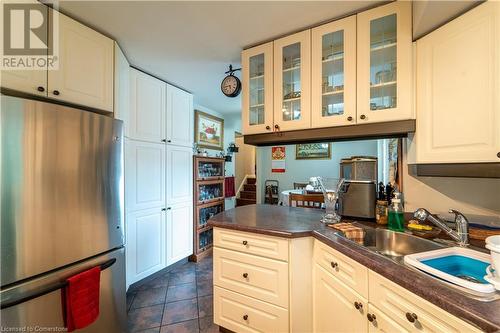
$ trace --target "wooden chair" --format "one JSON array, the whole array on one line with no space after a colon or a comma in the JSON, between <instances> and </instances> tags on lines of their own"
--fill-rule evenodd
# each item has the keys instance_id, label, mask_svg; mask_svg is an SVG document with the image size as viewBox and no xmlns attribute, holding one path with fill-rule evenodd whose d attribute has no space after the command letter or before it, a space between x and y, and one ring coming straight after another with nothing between
<instances>
[{"instance_id":1,"label":"wooden chair","mask_svg":"<svg viewBox=\"0 0 500 333\"><path fill-rule=\"evenodd\" d=\"M291 207L314 208L316 208L321 209L324 202L324 198L322 194L298 194L290 193L289 196L289 206Z\"/></svg>"},{"instance_id":2,"label":"wooden chair","mask_svg":"<svg viewBox=\"0 0 500 333\"><path fill-rule=\"evenodd\" d=\"M295 183L294 181L293 186L294 184L294 189L305 189L308 184L306 183Z\"/></svg>"}]
</instances>

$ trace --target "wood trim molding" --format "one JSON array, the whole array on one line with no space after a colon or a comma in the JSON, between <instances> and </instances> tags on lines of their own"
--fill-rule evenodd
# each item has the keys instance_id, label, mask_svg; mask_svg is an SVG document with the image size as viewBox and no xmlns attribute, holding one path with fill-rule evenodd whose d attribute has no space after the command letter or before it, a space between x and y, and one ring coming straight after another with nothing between
<instances>
[{"instance_id":1,"label":"wood trim molding","mask_svg":"<svg viewBox=\"0 0 500 333\"><path fill-rule=\"evenodd\" d=\"M400 121L373 123L322 128L307 129L292 131L268 133L248 135L244 135L244 143L257 146L266 146L282 144L313 143L316 142L335 141L358 140L386 138L400 138L407 137L408 133L415 132L417 122L413 119Z\"/></svg>"},{"instance_id":2,"label":"wood trim molding","mask_svg":"<svg viewBox=\"0 0 500 333\"><path fill-rule=\"evenodd\" d=\"M433 177L453 177L476 178L500 178L500 163L448 163L444 164L414 164L408 165L409 175Z\"/></svg>"}]
</instances>

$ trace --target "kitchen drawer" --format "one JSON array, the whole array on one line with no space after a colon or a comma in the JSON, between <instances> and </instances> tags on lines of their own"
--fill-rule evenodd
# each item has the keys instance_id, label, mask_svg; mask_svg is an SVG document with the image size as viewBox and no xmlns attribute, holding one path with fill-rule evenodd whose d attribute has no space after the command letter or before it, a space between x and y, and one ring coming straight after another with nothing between
<instances>
[{"instance_id":1,"label":"kitchen drawer","mask_svg":"<svg viewBox=\"0 0 500 333\"><path fill-rule=\"evenodd\" d=\"M339 280L347 286L351 288L364 298L368 298L368 269L364 266L358 263L321 242L315 239L314 248L314 261L320 265Z\"/></svg>"},{"instance_id":2,"label":"kitchen drawer","mask_svg":"<svg viewBox=\"0 0 500 333\"><path fill-rule=\"evenodd\" d=\"M241 333L248 332L279 332L281 333L289 331L289 324L288 311L280 307L264 302L215 286L214 289L214 321L216 324L232 331Z\"/></svg>"},{"instance_id":3,"label":"kitchen drawer","mask_svg":"<svg viewBox=\"0 0 500 333\"><path fill-rule=\"evenodd\" d=\"M221 287L283 307L288 309L288 264L284 262L220 248L215 247L213 255L214 269L214 285Z\"/></svg>"},{"instance_id":4,"label":"kitchen drawer","mask_svg":"<svg viewBox=\"0 0 500 333\"><path fill-rule=\"evenodd\" d=\"M418 332L480 332L480 330L454 316L425 300L374 272L369 271L369 301L394 321L409 331ZM416 318L412 324L407 318L407 314L410 316L414 314Z\"/></svg>"},{"instance_id":5,"label":"kitchen drawer","mask_svg":"<svg viewBox=\"0 0 500 333\"><path fill-rule=\"evenodd\" d=\"M214 246L256 255L270 258L284 261L288 261L288 249L289 247L288 240L276 237L268 236L245 232L235 231L218 228L214 228Z\"/></svg>"}]
</instances>

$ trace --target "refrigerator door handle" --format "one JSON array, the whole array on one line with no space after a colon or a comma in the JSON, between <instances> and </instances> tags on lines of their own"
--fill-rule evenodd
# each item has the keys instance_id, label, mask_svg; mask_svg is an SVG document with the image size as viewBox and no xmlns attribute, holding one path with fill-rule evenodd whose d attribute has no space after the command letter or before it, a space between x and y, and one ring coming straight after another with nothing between
<instances>
[{"instance_id":1,"label":"refrigerator door handle","mask_svg":"<svg viewBox=\"0 0 500 333\"><path fill-rule=\"evenodd\" d=\"M58 282L44 286L33 291L22 295L21 297L4 300L1 300L0 307L1 310L23 303L28 301L42 296L57 290L63 288L67 285L67 281ZM112 258L99 265L102 271L112 266L116 262L116 258ZM79 273L73 274L75 275Z\"/></svg>"}]
</instances>

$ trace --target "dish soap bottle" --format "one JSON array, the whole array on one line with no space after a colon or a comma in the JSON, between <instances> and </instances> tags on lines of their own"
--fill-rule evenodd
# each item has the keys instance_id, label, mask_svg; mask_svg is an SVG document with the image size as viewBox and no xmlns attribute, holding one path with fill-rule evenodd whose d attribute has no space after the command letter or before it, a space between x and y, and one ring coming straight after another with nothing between
<instances>
[{"instance_id":1,"label":"dish soap bottle","mask_svg":"<svg viewBox=\"0 0 500 333\"><path fill-rule=\"evenodd\" d=\"M404 231L404 211L402 201L402 193L395 189L388 211L388 228L393 231L400 231L400 232Z\"/></svg>"}]
</instances>

